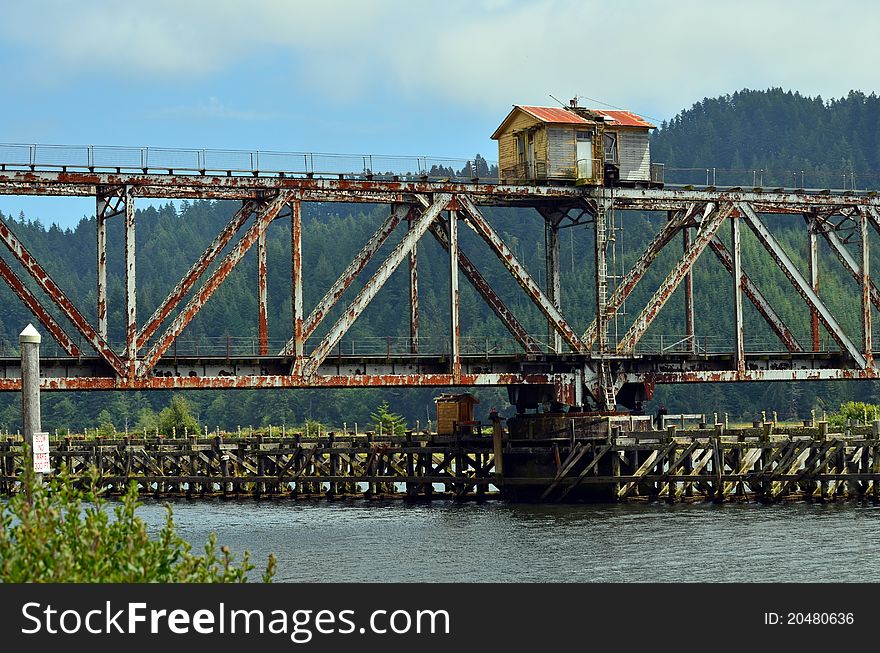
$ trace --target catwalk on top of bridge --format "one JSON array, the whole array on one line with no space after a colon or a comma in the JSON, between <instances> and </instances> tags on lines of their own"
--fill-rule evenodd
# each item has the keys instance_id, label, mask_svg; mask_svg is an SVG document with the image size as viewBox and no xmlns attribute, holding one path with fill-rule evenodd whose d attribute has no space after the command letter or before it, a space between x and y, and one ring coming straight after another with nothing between
<instances>
[{"instance_id":1,"label":"catwalk on top of bridge","mask_svg":"<svg viewBox=\"0 0 880 653\"><path fill-rule=\"evenodd\" d=\"M869 232L880 231L880 201L874 193L808 192L798 189L721 188L612 188L566 185L500 184L422 176L381 178L194 171L193 172L0 165L0 194L94 197L96 202L96 321L87 319L14 232L14 222L0 223L0 241L8 249L10 262L0 259L0 275L65 354L44 358L44 389L121 389L508 385L512 401L522 408L549 404L613 409L619 404L636 408L657 383L720 381L877 379L872 346L872 305L880 309L880 294L870 274ZM138 198L206 198L241 201L240 208L169 293L148 318L137 317L135 203ZM385 220L307 315L303 308L302 202L367 202L390 206ZM257 340L249 352L217 351L179 351L184 330L247 253L257 247ZM409 267L409 338L395 340L405 345L349 353L340 347L341 340L403 262ZM417 242L433 238L448 254L450 320L447 347L420 352ZM579 289L595 302L594 320L583 331L566 318L560 283L560 230L577 224L592 230L594 288ZM717 351L694 333L692 266L708 247L731 278L727 289L712 288L733 315L731 350ZM802 300L811 317L811 342L801 342L741 264L741 225L748 228ZM277 219L291 220L291 319L288 342L270 349L268 329L266 229ZM532 206L544 221L546 274L540 284L484 213L484 206ZM547 334L531 334L459 245L459 223L469 225L547 322ZM857 330L847 329L819 292L818 238L826 241L846 274L857 280L862 308ZM518 351L484 351L460 332L459 277L469 283L506 328ZM125 343L120 347L108 341L107 222L123 222ZM615 235L625 211L665 211L666 218L631 266L619 270L614 259ZM677 235L683 242L676 261L622 334L609 338L609 326L660 253ZM656 346L646 346L648 329L678 287L685 288L685 334ZM810 270L803 274L767 225L773 215L803 220ZM779 343L756 354L748 349L743 324L743 294L763 318ZM369 263L376 269L320 339L312 336ZM20 388L17 360L11 355L0 360L0 391ZM397 245L379 262L379 248L397 231ZM726 225L730 246L719 236ZM823 328L833 346L822 345Z\"/></svg>"}]
</instances>

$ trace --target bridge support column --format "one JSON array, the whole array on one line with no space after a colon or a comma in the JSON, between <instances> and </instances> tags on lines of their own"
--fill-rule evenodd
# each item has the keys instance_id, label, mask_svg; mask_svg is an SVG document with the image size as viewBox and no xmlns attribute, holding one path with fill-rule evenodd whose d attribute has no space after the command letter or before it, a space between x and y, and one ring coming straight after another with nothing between
<instances>
[{"instance_id":1,"label":"bridge support column","mask_svg":"<svg viewBox=\"0 0 880 653\"><path fill-rule=\"evenodd\" d=\"M734 348L737 372L745 372L744 343L744 330L742 300L742 281L741 248L740 219L737 214L730 217L731 223L733 266L733 282L734 324L735 331L734 336Z\"/></svg>"},{"instance_id":2,"label":"bridge support column","mask_svg":"<svg viewBox=\"0 0 880 653\"><path fill-rule=\"evenodd\" d=\"M812 215L806 216L808 224L809 252L809 263L810 285L814 293L819 296L818 242L818 226L816 222L816 216ZM810 312L811 318L811 339L812 349L815 353L820 350L820 341L819 318L818 312L815 308L811 308Z\"/></svg>"},{"instance_id":3,"label":"bridge support column","mask_svg":"<svg viewBox=\"0 0 880 653\"><path fill-rule=\"evenodd\" d=\"M419 354L419 328L420 324L419 309L419 295L418 282L417 255L418 243L416 243L410 253L409 258L409 279L410 301L410 353L415 354ZM408 223L408 230L412 230L412 218Z\"/></svg>"},{"instance_id":4,"label":"bridge support column","mask_svg":"<svg viewBox=\"0 0 880 653\"><path fill-rule=\"evenodd\" d=\"M301 360L304 354L303 323L302 272L301 239L301 201L297 199L290 203L291 219L291 245L292 291L293 352L297 360Z\"/></svg>"},{"instance_id":5,"label":"bridge support column","mask_svg":"<svg viewBox=\"0 0 880 653\"><path fill-rule=\"evenodd\" d=\"M863 349L868 366L873 366L872 343L872 312L870 266L868 231L868 216L866 208L859 211L861 243L861 294Z\"/></svg>"},{"instance_id":6,"label":"bridge support column","mask_svg":"<svg viewBox=\"0 0 880 653\"><path fill-rule=\"evenodd\" d=\"M105 215L107 200L99 195L97 200L96 221L96 244L97 274L96 301L98 334L106 341L108 332L107 313L107 252L106 219Z\"/></svg>"},{"instance_id":7,"label":"bridge support column","mask_svg":"<svg viewBox=\"0 0 880 653\"><path fill-rule=\"evenodd\" d=\"M685 322L685 331L688 347L691 352L696 352L695 331L695 320L693 296L693 280L692 271L688 270L684 280L684 300ZM686 254L690 248L692 242L690 227L685 226L682 231L683 252ZM673 219L675 211L670 211L669 220Z\"/></svg>"},{"instance_id":8,"label":"bridge support column","mask_svg":"<svg viewBox=\"0 0 880 653\"><path fill-rule=\"evenodd\" d=\"M126 304L126 362L129 375L134 378L137 362L137 307L135 237L135 212L134 199L131 186L125 186L124 193L125 208L124 229Z\"/></svg>"},{"instance_id":9,"label":"bridge support column","mask_svg":"<svg viewBox=\"0 0 880 653\"><path fill-rule=\"evenodd\" d=\"M268 319L267 296L267 260L266 233L264 231L259 234L257 245L258 317L259 356L264 356L268 355Z\"/></svg>"},{"instance_id":10,"label":"bridge support column","mask_svg":"<svg viewBox=\"0 0 880 653\"><path fill-rule=\"evenodd\" d=\"M459 308L458 249L458 211L453 209L449 211L449 244L450 266L450 317L451 357L453 383L459 383L461 379L460 340Z\"/></svg>"},{"instance_id":11,"label":"bridge support column","mask_svg":"<svg viewBox=\"0 0 880 653\"><path fill-rule=\"evenodd\" d=\"M561 285L560 260L560 248L558 226L545 217L545 252L546 274L546 289L547 297L558 311L561 307ZM552 321L548 319L548 342L552 352L562 353L562 337Z\"/></svg>"}]
</instances>

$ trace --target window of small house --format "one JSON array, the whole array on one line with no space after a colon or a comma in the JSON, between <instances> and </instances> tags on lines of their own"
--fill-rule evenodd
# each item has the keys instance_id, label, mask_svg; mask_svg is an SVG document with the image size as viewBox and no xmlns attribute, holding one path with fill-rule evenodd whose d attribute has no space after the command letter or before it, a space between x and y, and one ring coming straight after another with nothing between
<instances>
[{"instance_id":1,"label":"window of small house","mask_svg":"<svg viewBox=\"0 0 880 653\"><path fill-rule=\"evenodd\" d=\"M612 132L606 132L604 136L604 154L605 162L616 164L618 163L618 151L617 134Z\"/></svg>"}]
</instances>

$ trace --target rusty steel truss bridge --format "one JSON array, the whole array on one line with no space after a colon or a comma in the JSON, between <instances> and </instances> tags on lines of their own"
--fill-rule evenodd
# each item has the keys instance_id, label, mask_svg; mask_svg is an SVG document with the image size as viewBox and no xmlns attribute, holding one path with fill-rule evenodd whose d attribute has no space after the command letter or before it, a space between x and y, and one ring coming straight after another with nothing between
<instances>
[{"instance_id":1,"label":"rusty steel truss bridge","mask_svg":"<svg viewBox=\"0 0 880 653\"><path fill-rule=\"evenodd\" d=\"M45 390L364 387L375 386L509 386L511 401L523 409L546 403L611 410L618 404L634 407L651 394L656 383L878 379L871 339L872 305L880 309L880 292L870 276L869 231L880 231L880 199L871 193L748 188L608 188L492 183L477 179L437 179L424 172L409 175L335 174L196 169L178 170L123 165L0 163L0 194L96 198L97 320L87 319L13 231L14 223L0 221L0 240L12 256L0 261L0 275L65 354L43 357L42 386ZM241 202L237 212L194 263L150 316L137 316L136 199L226 199ZM303 203L308 202L358 202L388 205L387 218L308 314L304 312L301 231ZM258 259L257 297L258 351L247 354L178 355L173 345L249 250L255 247ZM400 266L408 267L410 335L407 351L385 351L374 355L346 354L338 344ZM422 238L435 239L448 253L450 296L449 352L419 352L419 296L416 245ZM595 320L582 332L566 317L560 285L560 229L580 225L593 230L595 285L582 291L595 297ZM812 318L811 342L800 342L742 266L740 240L743 227L751 231L801 297ZM708 248L730 274L728 286L708 289L733 317L733 350L716 352L695 346L692 266ZM292 320L286 345L270 348L268 336L266 232L278 220L290 220ZM462 222L474 230L548 322L548 337L540 340L529 333L458 244ZM547 275L540 284L483 214L484 207L532 207L544 220ZM469 282L518 343L518 354L463 351L458 305L460 277ZM818 239L823 238L861 289L860 333L848 333L819 293ZM614 277L609 269L609 244L613 239L612 215L625 222L627 211L664 211L667 218L631 268ZM125 345L108 342L107 225L112 219L123 222ZM608 327L662 250L678 235L684 241L676 262L623 334L613 338ZM650 325L677 288L684 286L687 348L647 353L638 347ZM794 219L803 224L811 259L808 273L801 272L767 226L770 219ZM395 231L400 239L322 338L313 336L327 315ZM743 323L743 302L751 302L778 338L777 346L758 355L746 350ZM0 357L0 390L19 390L20 372L16 356ZM822 328L836 345L830 349L819 347ZM729 229L731 247L719 237Z\"/></svg>"}]
</instances>

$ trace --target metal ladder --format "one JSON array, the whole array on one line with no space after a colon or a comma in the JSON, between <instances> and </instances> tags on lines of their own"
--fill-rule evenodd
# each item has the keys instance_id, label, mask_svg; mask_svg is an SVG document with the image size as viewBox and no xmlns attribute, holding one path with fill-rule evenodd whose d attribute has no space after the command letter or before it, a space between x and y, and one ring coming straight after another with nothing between
<instances>
[{"instance_id":1,"label":"metal ladder","mask_svg":"<svg viewBox=\"0 0 880 653\"><path fill-rule=\"evenodd\" d=\"M613 410L616 406L616 395L609 362L606 357L608 352L608 326L607 321L608 285L607 252L607 205L604 198L600 198L597 204L597 209L595 217L596 281L597 303L597 323L598 331L597 340L599 359L599 368L598 372L600 395L599 399L603 410Z\"/></svg>"}]
</instances>

